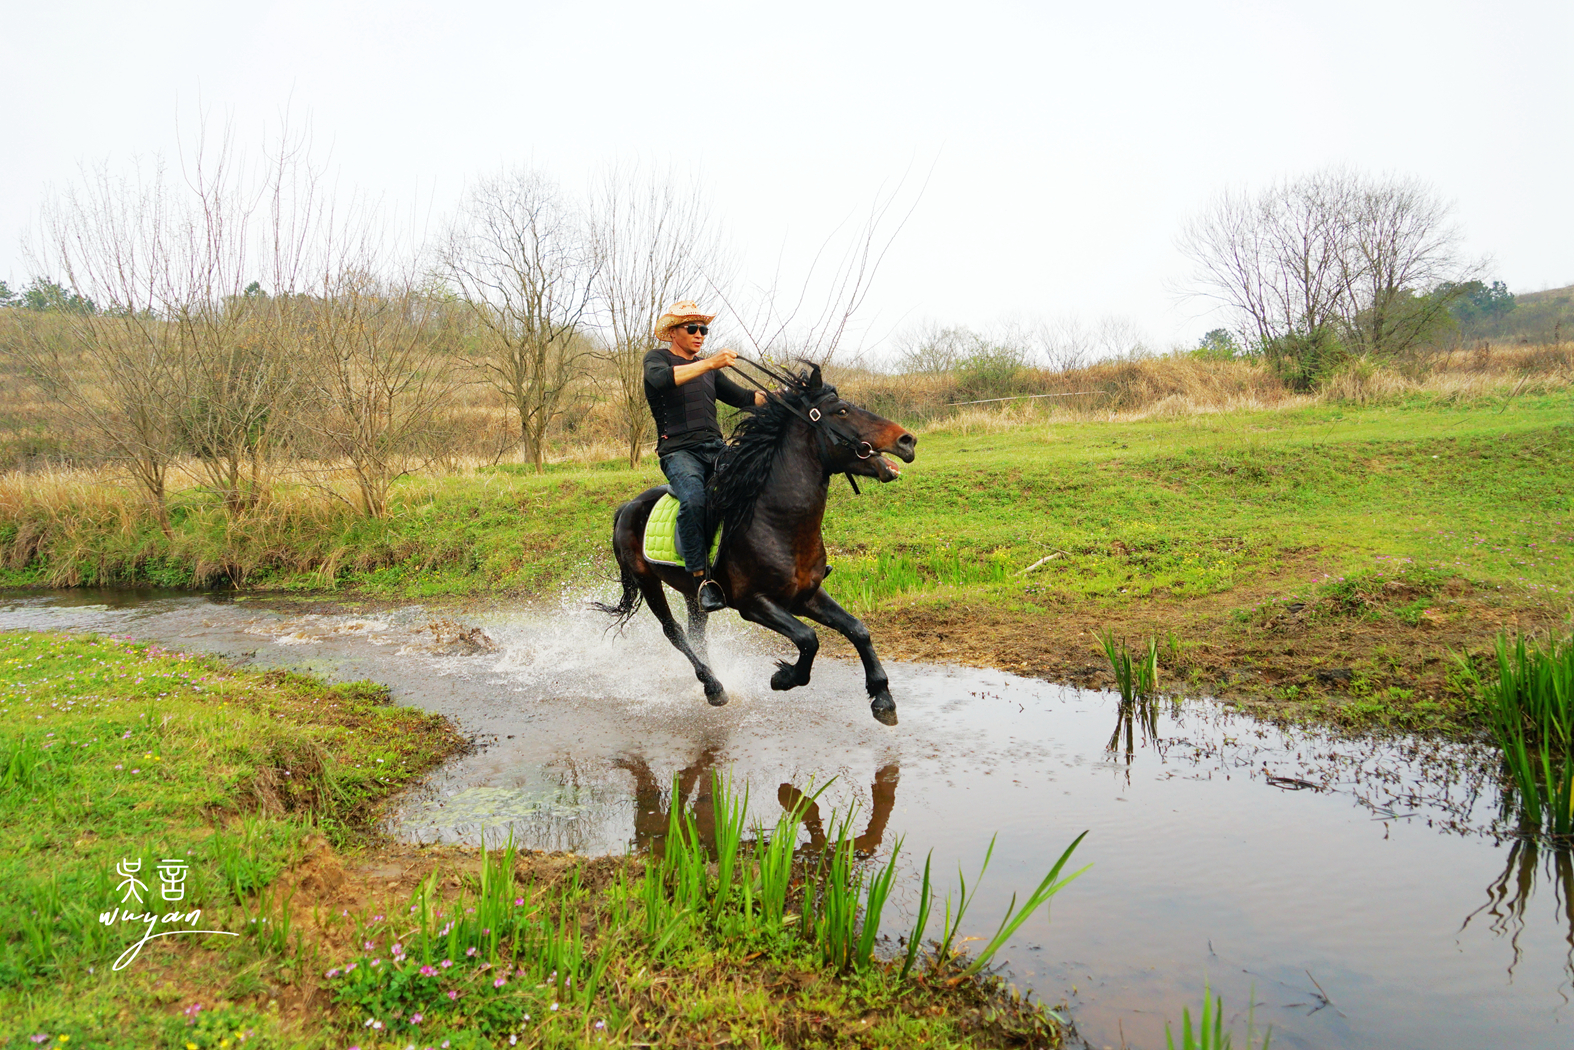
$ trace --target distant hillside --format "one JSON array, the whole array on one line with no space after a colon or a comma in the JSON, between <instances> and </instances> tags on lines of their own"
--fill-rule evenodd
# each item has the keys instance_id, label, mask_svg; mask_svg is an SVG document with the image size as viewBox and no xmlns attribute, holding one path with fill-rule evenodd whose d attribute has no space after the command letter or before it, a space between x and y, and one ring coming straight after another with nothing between
<instances>
[{"instance_id":1,"label":"distant hillside","mask_svg":"<svg viewBox=\"0 0 1574 1050\"><path fill-rule=\"evenodd\" d=\"M1461 322L1460 334L1468 344L1480 340L1512 342L1548 343L1558 339L1574 343L1574 285L1565 287L1534 292L1514 293L1514 308L1496 316L1485 316Z\"/></svg>"}]
</instances>

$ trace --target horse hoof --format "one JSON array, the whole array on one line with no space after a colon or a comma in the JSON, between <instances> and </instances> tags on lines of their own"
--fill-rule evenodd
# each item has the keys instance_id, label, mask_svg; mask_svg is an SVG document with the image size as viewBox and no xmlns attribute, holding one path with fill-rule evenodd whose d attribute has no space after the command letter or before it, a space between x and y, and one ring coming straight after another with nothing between
<instances>
[{"instance_id":1,"label":"horse hoof","mask_svg":"<svg viewBox=\"0 0 1574 1050\"><path fill-rule=\"evenodd\" d=\"M713 693L707 690L706 697L709 704L716 707L725 706L728 702L729 698L724 689L719 689Z\"/></svg>"},{"instance_id":2,"label":"horse hoof","mask_svg":"<svg viewBox=\"0 0 1574 1050\"><path fill-rule=\"evenodd\" d=\"M804 683L798 681L794 667L784 662L779 662L778 670L773 675L771 679L771 689L778 691L784 691L792 689Z\"/></svg>"},{"instance_id":3,"label":"horse hoof","mask_svg":"<svg viewBox=\"0 0 1574 1050\"><path fill-rule=\"evenodd\" d=\"M874 718L881 723L888 726L896 726L898 722L895 702L887 692L883 692L872 698L870 707Z\"/></svg>"}]
</instances>

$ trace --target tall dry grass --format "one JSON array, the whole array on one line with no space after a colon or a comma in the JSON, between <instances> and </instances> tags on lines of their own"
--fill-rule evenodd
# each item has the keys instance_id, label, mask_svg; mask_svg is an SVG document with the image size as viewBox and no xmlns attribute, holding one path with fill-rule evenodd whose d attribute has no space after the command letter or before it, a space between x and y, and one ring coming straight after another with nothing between
<instances>
[{"instance_id":1,"label":"tall dry grass","mask_svg":"<svg viewBox=\"0 0 1574 1050\"><path fill-rule=\"evenodd\" d=\"M172 533L162 534L143 494L114 466L58 467L0 473L0 568L20 573L39 586L76 587L140 581L179 587L244 586L266 575L314 575L327 587L343 568L367 573L418 556L437 564L465 556L463 550L435 549L401 536L383 522L367 521L358 511L355 478L348 464L301 464L244 513L228 510L198 479L195 464L173 474L169 497ZM403 497L416 507L428 502L441 479L420 477L402 490ZM473 460L458 469L474 469L480 462Z\"/></svg>"},{"instance_id":2,"label":"tall dry grass","mask_svg":"<svg viewBox=\"0 0 1574 1050\"><path fill-rule=\"evenodd\" d=\"M851 370L833 377L848 398L911 426L952 430L1001 429L1050 417L1065 421L1127 420L1291 408L1320 403L1367 404L1422 395L1462 401L1502 396L1506 392L1540 392L1567 388L1574 379L1574 344L1458 350L1414 357L1384 365L1355 361L1314 394L1291 391L1272 371L1249 360L1217 361L1179 354L1100 363L1064 372L1023 369L1008 377L997 377L992 390L983 390L977 379L954 373L898 376Z\"/></svg>"}]
</instances>

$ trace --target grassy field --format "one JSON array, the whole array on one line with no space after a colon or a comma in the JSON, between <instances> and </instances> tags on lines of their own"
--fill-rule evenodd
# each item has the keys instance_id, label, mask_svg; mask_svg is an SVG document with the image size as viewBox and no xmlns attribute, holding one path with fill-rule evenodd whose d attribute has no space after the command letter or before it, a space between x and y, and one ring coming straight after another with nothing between
<instances>
[{"instance_id":1,"label":"grassy field","mask_svg":"<svg viewBox=\"0 0 1574 1050\"><path fill-rule=\"evenodd\" d=\"M826 892L817 915L805 915L802 886L832 884L782 850L764 876L739 809L718 804L741 858L729 868L712 862L698 837L686 853L670 843L661 864L555 855L478 857L473 851L397 847L378 840L373 821L389 796L463 745L443 719L388 704L384 692L365 683L328 687L306 677L229 669L216 661L93 637L0 633L0 1045L77 1048L404 1047L711 1045L727 1037L742 1045L932 1047L1059 1045L1059 1023L992 981L965 975L966 957L919 955L911 973L861 952L848 899ZM115 964L146 930L146 913L158 912L156 930L203 931L151 940L118 971Z\"/></svg>"},{"instance_id":2,"label":"grassy field","mask_svg":"<svg viewBox=\"0 0 1574 1050\"><path fill-rule=\"evenodd\" d=\"M1498 629L1568 631L1574 576L1574 394L1556 389L1465 399L1429 395L1365 406L1331 404L1108 422L978 416L923 431L916 464L894 485L868 487L860 499L836 481L826 524L834 571L827 588L870 621L890 655L978 662L1075 681L1102 682L1094 630L1161 638L1167 684L1233 695L1275 711L1351 722L1414 725L1468 721L1468 697L1450 686L1450 652L1482 652ZM222 585L301 592L335 590L373 598L498 600L606 593L612 576L606 541L616 503L660 479L651 461L637 472L615 463L553 468L543 478L506 466L402 482L387 520L364 520L322 498L285 489L267 512L231 520L196 489L177 494L170 537L144 519L126 494L70 475L0 496L0 583Z\"/></svg>"}]
</instances>

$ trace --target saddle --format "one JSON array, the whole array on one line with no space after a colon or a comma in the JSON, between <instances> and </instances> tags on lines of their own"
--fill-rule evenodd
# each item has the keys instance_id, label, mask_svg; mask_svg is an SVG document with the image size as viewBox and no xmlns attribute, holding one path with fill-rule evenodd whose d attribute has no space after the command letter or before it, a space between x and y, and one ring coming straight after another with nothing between
<instances>
[{"instance_id":1,"label":"saddle","mask_svg":"<svg viewBox=\"0 0 1574 1050\"><path fill-rule=\"evenodd\" d=\"M643 537L643 556L646 562L683 567L684 561L677 541L676 522L680 504L667 487L663 486L664 493L653 507L646 524ZM711 542L710 557L713 562L720 545L721 528L718 524Z\"/></svg>"}]
</instances>

